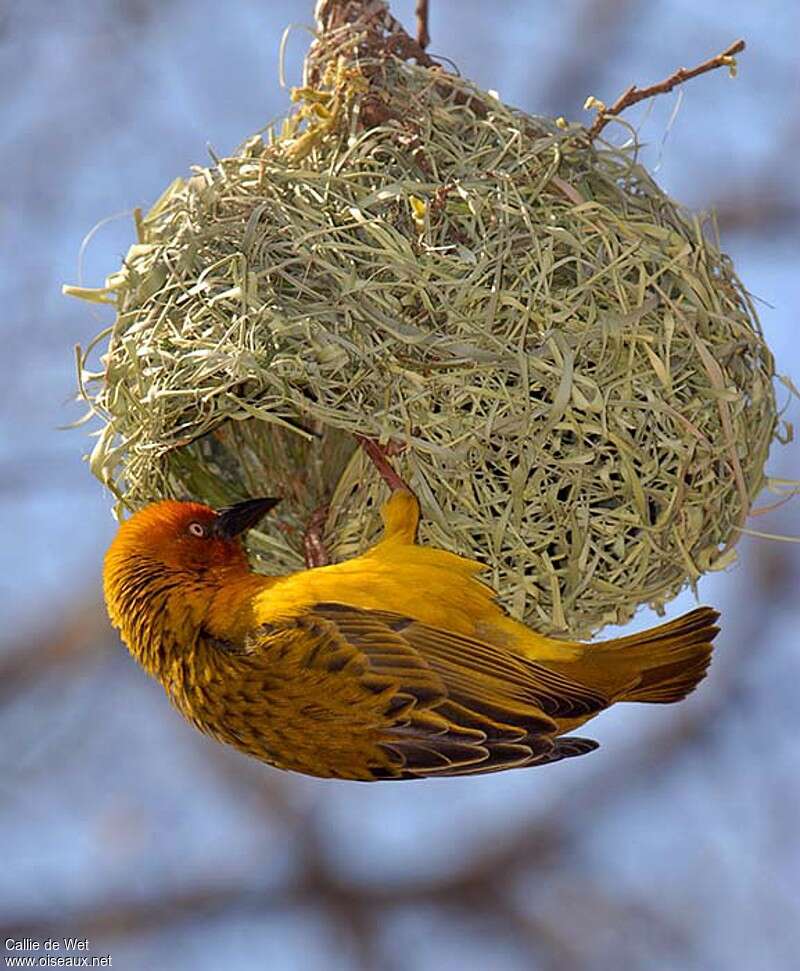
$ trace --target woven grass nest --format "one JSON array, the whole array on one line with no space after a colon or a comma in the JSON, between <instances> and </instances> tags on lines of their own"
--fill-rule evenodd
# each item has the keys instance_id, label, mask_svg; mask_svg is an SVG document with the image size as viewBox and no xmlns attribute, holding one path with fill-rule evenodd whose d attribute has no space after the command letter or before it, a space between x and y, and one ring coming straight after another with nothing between
<instances>
[{"instance_id":1,"label":"woven grass nest","mask_svg":"<svg viewBox=\"0 0 800 971\"><path fill-rule=\"evenodd\" d=\"M137 217L138 241L103 290L82 295L115 302L116 318L105 346L102 373L82 382L82 394L105 423L91 457L91 469L129 509L166 494L222 504L250 495L281 494L286 500L248 541L257 567L271 573L301 568L304 526L317 506L331 503L323 534L333 562L354 555L376 539L386 488L352 436L356 432L406 446L393 461L423 503L421 540L481 559L507 607L541 631L585 636L608 622L625 622L643 602L659 608L689 582L732 561L738 530L764 481L763 469L776 424L772 361L749 297L706 225L665 196L628 150L589 140L583 128L525 115L459 77L357 44L344 33L312 71L281 131L247 141L239 152L174 181L146 215Z\"/></svg>"}]
</instances>

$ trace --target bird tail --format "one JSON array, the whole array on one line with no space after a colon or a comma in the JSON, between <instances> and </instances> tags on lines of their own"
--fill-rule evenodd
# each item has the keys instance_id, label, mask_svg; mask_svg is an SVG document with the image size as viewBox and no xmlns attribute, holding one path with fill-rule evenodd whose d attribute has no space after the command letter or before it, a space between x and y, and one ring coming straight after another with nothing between
<instances>
[{"instance_id":1,"label":"bird tail","mask_svg":"<svg viewBox=\"0 0 800 971\"><path fill-rule=\"evenodd\" d=\"M638 633L599 644L589 650L599 655L598 660L613 672L617 683L616 700L633 702L668 703L679 701L688 695L704 677L711 659L712 643L719 630L715 624L720 614L711 608L700 607L669 623Z\"/></svg>"},{"instance_id":2,"label":"bird tail","mask_svg":"<svg viewBox=\"0 0 800 971\"><path fill-rule=\"evenodd\" d=\"M720 614L708 607L701 607L666 624L634 634L604 642L570 645L572 656L569 661L547 659L546 665L606 694L612 702L623 701L657 703L669 703L679 701L688 695L704 677L711 659L712 643L719 629L715 624Z\"/></svg>"}]
</instances>

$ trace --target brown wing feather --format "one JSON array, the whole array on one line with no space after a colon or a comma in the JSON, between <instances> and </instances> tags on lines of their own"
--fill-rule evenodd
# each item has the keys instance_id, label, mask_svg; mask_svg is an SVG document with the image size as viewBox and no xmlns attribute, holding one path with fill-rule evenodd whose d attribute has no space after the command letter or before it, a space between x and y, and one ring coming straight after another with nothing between
<instances>
[{"instance_id":1,"label":"brown wing feather","mask_svg":"<svg viewBox=\"0 0 800 971\"><path fill-rule=\"evenodd\" d=\"M336 603L318 603L312 609L312 613L333 621L348 642L370 653L379 648L387 629L396 633L444 679L451 697L454 688L473 693L479 684L485 689L476 700L480 701L498 696L510 702L520 702L526 709L532 705L551 718L577 718L595 714L609 706L608 697L530 660L487 643L426 625L407 617L387 611L367 611Z\"/></svg>"},{"instance_id":2,"label":"brown wing feather","mask_svg":"<svg viewBox=\"0 0 800 971\"><path fill-rule=\"evenodd\" d=\"M298 711L298 700L290 695L302 695L304 679L312 681L318 708L320 697L340 706L342 719L326 718L326 735L317 745L317 774L364 778L412 778L483 773L551 761L589 751L595 743L556 739L557 726L552 717L586 716L608 706L605 697L541 666L484 643L436 629L392 612L364 610L337 603L320 603L287 623L262 626L250 647L263 657L281 685L284 712ZM359 750L363 767L332 764ZM288 662L285 682L275 664ZM351 700L342 706L342 696Z\"/></svg>"}]
</instances>

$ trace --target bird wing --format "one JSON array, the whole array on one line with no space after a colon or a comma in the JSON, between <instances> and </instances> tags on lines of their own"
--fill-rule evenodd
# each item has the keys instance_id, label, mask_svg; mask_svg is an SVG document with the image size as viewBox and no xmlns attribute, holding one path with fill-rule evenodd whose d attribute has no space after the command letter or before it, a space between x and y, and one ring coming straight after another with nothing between
<instances>
[{"instance_id":1,"label":"bird wing","mask_svg":"<svg viewBox=\"0 0 800 971\"><path fill-rule=\"evenodd\" d=\"M248 639L247 653L260 658L269 674L271 709L294 753L294 763L284 760L285 766L314 774L366 779L441 776L481 773L558 760L595 749L594 741L574 738L557 738L556 718L586 717L608 706L608 698L538 664L487 643L434 628L397 613L357 608L336 602L322 602L287 618L278 618L259 627Z\"/></svg>"}]
</instances>

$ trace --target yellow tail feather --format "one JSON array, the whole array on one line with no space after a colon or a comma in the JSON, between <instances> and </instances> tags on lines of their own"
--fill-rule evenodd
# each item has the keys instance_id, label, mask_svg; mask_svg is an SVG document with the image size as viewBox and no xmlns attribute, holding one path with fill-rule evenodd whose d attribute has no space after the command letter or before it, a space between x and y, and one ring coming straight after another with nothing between
<instances>
[{"instance_id":1,"label":"yellow tail feather","mask_svg":"<svg viewBox=\"0 0 800 971\"><path fill-rule=\"evenodd\" d=\"M639 676L624 690L617 700L656 703L669 703L679 701L688 695L704 677L711 658L713 640L720 629L714 625L720 615L711 608L701 607L671 622L649 630L598 645L604 653L608 650L607 661L616 656L624 668L632 669L631 674Z\"/></svg>"},{"instance_id":2,"label":"yellow tail feather","mask_svg":"<svg viewBox=\"0 0 800 971\"><path fill-rule=\"evenodd\" d=\"M589 687L604 691L612 701L671 703L681 700L692 691L703 678L710 662L714 638L720 629L714 625L720 614L709 607L701 607L669 623L634 634L604 642L581 645L580 655L569 663L546 662L547 666L562 671Z\"/></svg>"}]
</instances>

